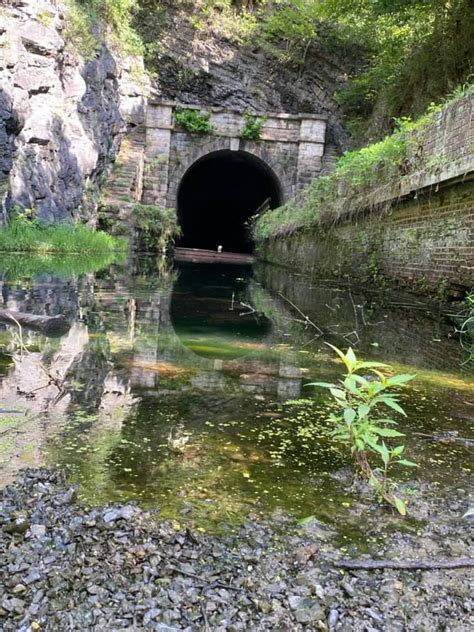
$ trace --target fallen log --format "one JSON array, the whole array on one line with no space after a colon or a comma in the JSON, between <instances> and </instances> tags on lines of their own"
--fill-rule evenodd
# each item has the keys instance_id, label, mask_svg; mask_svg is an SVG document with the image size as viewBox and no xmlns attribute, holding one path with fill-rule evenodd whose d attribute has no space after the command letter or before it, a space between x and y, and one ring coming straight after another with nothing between
<instances>
[{"instance_id":1,"label":"fallen log","mask_svg":"<svg viewBox=\"0 0 474 632\"><path fill-rule=\"evenodd\" d=\"M337 568L341 568L351 570L376 570L381 569L410 570L428 570L470 568L474 566L474 558L452 558L454 559L436 560L375 560L371 559L367 560L340 560L334 564Z\"/></svg>"},{"instance_id":2,"label":"fallen log","mask_svg":"<svg viewBox=\"0 0 474 632\"><path fill-rule=\"evenodd\" d=\"M18 326L18 323L22 327L36 331L51 337L63 335L69 331L70 325L64 315L48 316L39 315L17 312L10 310L0 309L0 320L9 324Z\"/></svg>"}]
</instances>

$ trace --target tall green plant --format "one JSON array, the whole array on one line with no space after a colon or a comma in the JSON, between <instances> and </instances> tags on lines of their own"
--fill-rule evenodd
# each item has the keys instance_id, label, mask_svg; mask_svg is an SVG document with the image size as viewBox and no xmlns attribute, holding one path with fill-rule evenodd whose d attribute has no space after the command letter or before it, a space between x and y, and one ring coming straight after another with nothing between
<instances>
[{"instance_id":1,"label":"tall green plant","mask_svg":"<svg viewBox=\"0 0 474 632\"><path fill-rule=\"evenodd\" d=\"M45 255L49 253L82 254L107 253L127 250L128 244L124 238L116 238L104 232L95 230L85 225L65 222L53 224L42 221L37 218L36 209L23 209L15 207L9 222L6 227L0 229L0 252L30 252Z\"/></svg>"},{"instance_id":2,"label":"tall green plant","mask_svg":"<svg viewBox=\"0 0 474 632\"><path fill-rule=\"evenodd\" d=\"M333 438L349 447L359 474L365 479L374 490L376 495L397 509L400 514L406 515L406 503L397 495L396 485L390 478L390 473L394 465L406 467L417 467L416 463L404 458L405 446L401 444L392 447L386 444L386 439L396 439L405 435L394 428L398 422L387 415L387 408L403 416L407 415L399 403L399 397L396 389L413 379L415 375L403 374L387 377L378 369L388 367L382 363L359 361L351 348L345 353L329 344L346 366L346 374L337 384L322 382L316 382L311 385L329 389L340 413L331 414L330 420L334 423Z\"/></svg>"},{"instance_id":3,"label":"tall green plant","mask_svg":"<svg viewBox=\"0 0 474 632\"><path fill-rule=\"evenodd\" d=\"M135 223L138 235L139 249L145 251L154 251L165 254L169 248L173 246L175 238L181 235L180 227L178 226L176 213L174 209L164 208L152 205L137 204L135 207Z\"/></svg>"}]
</instances>

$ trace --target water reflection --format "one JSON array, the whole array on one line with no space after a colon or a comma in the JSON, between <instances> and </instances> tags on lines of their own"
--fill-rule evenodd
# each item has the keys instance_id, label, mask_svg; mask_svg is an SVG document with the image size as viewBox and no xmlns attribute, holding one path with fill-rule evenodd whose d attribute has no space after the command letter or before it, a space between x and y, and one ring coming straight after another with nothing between
<instances>
[{"instance_id":1,"label":"water reflection","mask_svg":"<svg viewBox=\"0 0 474 632\"><path fill-rule=\"evenodd\" d=\"M380 294L328 283L308 284L307 279L273 267L201 266L191 264L157 270L154 260L144 259L98 273L79 274L62 280L49 274L4 279L2 290L4 306L17 311L66 315L72 324L69 333L56 341L25 330L22 343L29 350L20 357L15 329L0 324L0 408L10 411L0 423L15 430L0 436L0 452L5 482L20 466L43 459L67 468L80 484L82 496L93 503L132 498L160 508L163 515L205 524L236 520L250 508L269 511L280 506L297 514L339 515L342 501L350 504L352 496L335 473L348 461L330 438L326 396L304 386L315 379L337 379L341 369L323 342L329 341L343 347L353 343L364 357L386 360L402 370L418 372L418 381L405 398L410 422L419 430L461 429L463 436L472 417L472 381L460 368L462 356L451 325L425 303L406 294ZM442 446L425 454L423 446L414 442L411 448L423 465L422 476L440 479L450 465L469 470L469 454L463 446ZM314 396L312 406L297 400ZM435 452L440 465L430 462ZM52 375L62 386L47 379Z\"/></svg>"}]
</instances>

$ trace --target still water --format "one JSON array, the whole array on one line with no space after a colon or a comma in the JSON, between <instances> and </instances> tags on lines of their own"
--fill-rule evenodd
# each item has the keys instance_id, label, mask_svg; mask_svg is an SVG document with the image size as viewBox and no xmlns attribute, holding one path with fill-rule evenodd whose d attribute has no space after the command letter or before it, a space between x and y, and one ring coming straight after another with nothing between
<instances>
[{"instance_id":1,"label":"still water","mask_svg":"<svg viewBox=\"0 0 474 632\"><path fill-rule=\"evenodd\" d=\"M437 486L440 497L470 475L471 449L466 441L435 441L431 436L447 431L457 438L471 438L474 413L473 381L451 323L419 297L309 279L272 266L237 266L184 264L159 268L153 259L142 259L92 272L63 265L60 271L1 265L3 307L41 314L66 314L72 329L59 339L23 330L21 340L15 327L0 325L0 437L0 477L7 482L19 467L44 463L66 468L80 487L80 495L88 504L135 500L148 507L158 508L159 515L209 531L235 525L252 512L267 515L280 508L300 519L313 514L323 521L346 525L351 511L359 502L345 475L349 457L331 439L328 417L332 409L327 393L307 385L316 380L337 381L343 369L325 341L346 349L350 344L362 358L388 362L396 372L417 373L417 378L402 394L408 417L401 421L409 458L420 463L415 479ZM400 474L409 494L412 472Z\"/></svg>"}]
</instances>

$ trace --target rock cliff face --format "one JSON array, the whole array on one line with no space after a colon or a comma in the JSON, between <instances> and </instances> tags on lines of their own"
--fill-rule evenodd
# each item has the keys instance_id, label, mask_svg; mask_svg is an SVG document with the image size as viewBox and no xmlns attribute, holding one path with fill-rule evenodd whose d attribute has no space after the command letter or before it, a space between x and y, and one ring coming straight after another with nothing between
<instances>
[{"instance_id":1,"label":"rock cliff face","mask_svg":"<svg viewBox=\"0 0 474 632\"><path fill-rule=\"evenodd\" d=\"M86 61L67 44L67 7L54 0L8 0L0 10L0 181L1 223L14 205L36 209L40 218L50 221L78 218L94 223L100 185L127 129L140 124L144 116L144 81L136 79L140 72L140 59L120 57L103 40L93 59Z\"/></svg>"},{"instance_id":2,"label":"rock cliff face","mask_svg":"<svg viewBox=\"0 0 474 632\"><path fill-rule=\"evenodd\" d=\"M257 41L252 45L240 43L226 36L211 24L204 29L196 28L192 3L176 3L165 0L166 12L165 26L161 30L153 65L155 89L159 97L196 105L220 106L239 111L250 111L324 114L328 116L328 141L339 154L346 145L346 135L341 123L341 112L333 97L334 91L344 83L346 71L342 62L325 50L323 36L319 43L308 50L297 67L289 62L285 63L269 52ZM141 29L146 40L151 38L144 25ZM146 14L139 19L146 22Z\"/></svg>"}]
</instances>

